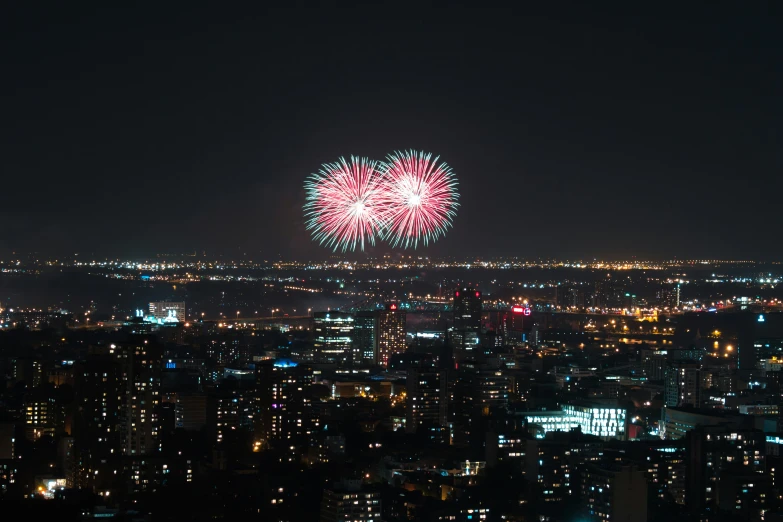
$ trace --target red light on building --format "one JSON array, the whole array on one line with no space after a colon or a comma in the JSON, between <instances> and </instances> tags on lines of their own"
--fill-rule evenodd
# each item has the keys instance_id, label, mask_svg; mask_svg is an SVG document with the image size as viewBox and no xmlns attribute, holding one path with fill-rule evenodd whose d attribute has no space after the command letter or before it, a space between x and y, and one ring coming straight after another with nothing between
<instances>
[{"instance_id":1,"label":"red light on building","mask_svg":"<svg viewBox=\"0 0 783 522\"><path fill-rule=\"evenodd\" d=\"M479 297L480 295L480 294L478 291L475 293L476 297Z\"/></svg>"},{"instance_id":2,"label":"red light on building","mask_svg":"<svg viewBox=\"0 0 783 522\"><path fill-rule=\"evenodd\" d=\"M459 291L456 291L455 293L455 297L459 297Z\"/></svg>"}]
</instances>

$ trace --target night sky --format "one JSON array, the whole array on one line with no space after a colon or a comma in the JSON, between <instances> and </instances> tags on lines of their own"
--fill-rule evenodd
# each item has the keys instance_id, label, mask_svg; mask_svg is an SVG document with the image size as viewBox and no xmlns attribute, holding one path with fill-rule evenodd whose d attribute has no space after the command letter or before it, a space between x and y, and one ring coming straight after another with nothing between
<instances>
[{"instance_id":1,"label":"night sky","mask_svg":"<svg viewBox=\"0 0 783 522\"><path fill-rule=\"evenodd\" d=\"M1 110L0 252L81 253L128 257L194 251L262 259L322 259L331 254L310 241L302 218L303 180L321 164L351 154L379 158L396 149L415 148L437 153L457 172L462 202L452 230L436 245L416 251L421 255L598 258L662 258L783 259L781 198L783 93L783 19L772 3L679 2L659 12L589 11L576 4L553 3L551 12L402 7L398 2L371 9L245 11L214 2L211 9L179 9L186 3L145 3L145 8L63 6L34 10L31 3L0 12Z\"/></svg>"}]
</instances>

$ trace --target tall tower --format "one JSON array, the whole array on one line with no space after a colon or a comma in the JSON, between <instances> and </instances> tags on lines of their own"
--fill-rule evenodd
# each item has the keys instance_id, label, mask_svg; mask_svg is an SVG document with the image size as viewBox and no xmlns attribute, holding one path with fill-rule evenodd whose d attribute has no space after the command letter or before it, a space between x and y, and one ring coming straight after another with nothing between
<instances>
[{"instance_id":1,"label":"tall tower","mask_svg":"<svg viewBox=\"0 0 783 522\"><path fill-rule=\"evenodd\" d=\"M125 386L122 366L114 354L89 354L86 359L77 363L74 367L75 388L77 405L73 425L74 445L73 449L78 468L74 474L73 480L76 487L86 488L105 489L111 487L116 476L112 473L117 467L117 461L120 457L122 429L123 401L125 394Z\"/></svg>"},{"instance_id":2,"label":"tall tower","mask_svg":"<svg viewBox=\"0 0 783 522\"><path fill-rule=\"evenodd\" d=\"M160 403L160 394L162 359L162 349L153 339L140 337L130 342L112 346L110 350L120 365L122 394L121 411L121 444L122 454L131 456L149 454L160 449L158 440L159 422L157 409Z\"/></svg>"},{"instance_id":3,"label":"tall tower","mask_svg":"<svg viewBox=\"0 0 783 522\"><path fill-rule=\"evenodd\" d=\"M397 303L392 303L387 306L385 310L377 312L376 330L375 337L376 346L374 352L374 361L376 365L387 367L391 354L402 353L407 349L406 336L406 313L398 308Z\"/></svg>"},{"instance_id":4,"label":"tall tower","mask_svg":"<svg viewBox=\"0 0 783 522\"><path fill-rule=\"evenodd\" d=\"M354 366L371 365L375 363L376 329L377 316L375 311L360 311L355 314L354 319L354 325L352 345L352 363Z\"/></svg>"},{"instance_id":5,"label":"tall tower","mask_svg":"<svg viewBox=\"0 0 783 522\"><path fill-rule=\"evenodd\" d=\"M692 362L676 361L666 370L665 389L665 404L669 407L676 407L687 406L698 408L701 406L701 365L697 362Z\"/></svg>"},{"instance_id":6,"label":"tall tower","mask_svg":"<svg viewBox=\"0 0 783 522\"><path fill-rule=\"evenodd\" d=\"M482 304L482 296L480 291L463 287L454 292L453 307L453 326L450 337L454 350L455 357L459 360L468 357L472 357L478 354L479 337L481 328Z\"/></svg>"},{"instance_id":7,"label":"tall tower","mask_svg":"<svg viewBox=\"0 0 783 522\"><path fill-rule=\"evenodd\" d=\"M455 330L462 331L479 331L481 326L482 304L481 292L477 290L464 287L455 291L454 295L453 314L453 325Z\"/></svg>"}]
</instances>

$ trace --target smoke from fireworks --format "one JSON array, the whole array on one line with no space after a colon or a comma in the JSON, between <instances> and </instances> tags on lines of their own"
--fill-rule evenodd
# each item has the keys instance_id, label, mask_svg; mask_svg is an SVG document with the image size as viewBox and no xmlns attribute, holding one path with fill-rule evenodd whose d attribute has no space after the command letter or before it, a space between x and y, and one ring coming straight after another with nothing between
<instances>
[{"instance_id":1,"label":"smoke from fireworks","mask_svg":"<svg viewBox=\"0 0 783 522\"><path fill-rule=\"evenodd\" d=\"M312 231L313 239L334 250L354 250L358 247L364 251L365 241L374 246L376 234L382 234L383 221L382 217L384 209L382 193L383 187L376 161L352 156L349 162L342 158L336 162L322 165L321 170L311 175L305 183L306 196L305 213L307 229Z\"/></svg>"},{"instance_id":2,"label":"smoke from fireworks","mask_svg":"<svg viewBox=\"0 0 783 522\"><path fill-rule=\"evenodd\" d=\"M450 167L428 153L411 151L391 153L382 167L384 219L383 236L393 247L416 248L420 241L426 245L442 236L451 225L458 205L457 181Z\"/></svg>"}]
</instances>

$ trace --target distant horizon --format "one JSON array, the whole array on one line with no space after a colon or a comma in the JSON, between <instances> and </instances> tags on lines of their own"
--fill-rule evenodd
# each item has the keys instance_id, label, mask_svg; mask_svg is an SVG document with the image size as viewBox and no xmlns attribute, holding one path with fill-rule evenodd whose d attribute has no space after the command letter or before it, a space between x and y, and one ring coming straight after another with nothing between
<instances>
[{"instance_id":1,"label":"distant horizon","mask_svg":"<svg viewBox=\"0 0 783 522\"><path fill-rule=\"evenodd\" d=\"M120 255L97 255L93 253L79 252L46 255L35 251L29 252L13 251L8 253L0 254L0 263L20 260L47 262L57 261L66 262L143 262L169 258L173 260L197 259L206 261L215 260L260 263L279 263L302 262L322 263L339 262L359 263L372 261L417 260L428 260L432 262L451 262L458 263L510 261L529 263L556 263L593 265L602 263L615 264L648 263L681 264L783 264L783 261L760 259L739 259L696 257L644 257L640 256L620 257L583 257L496 255L476 256L432 255L414 251L397 251L387 254L361 256L356 253L327 253L323 257L311 256L289 257L247 253L240 254L195 252L191 253L160 253L128 256Z\"/></svg>"}]
</instances>

